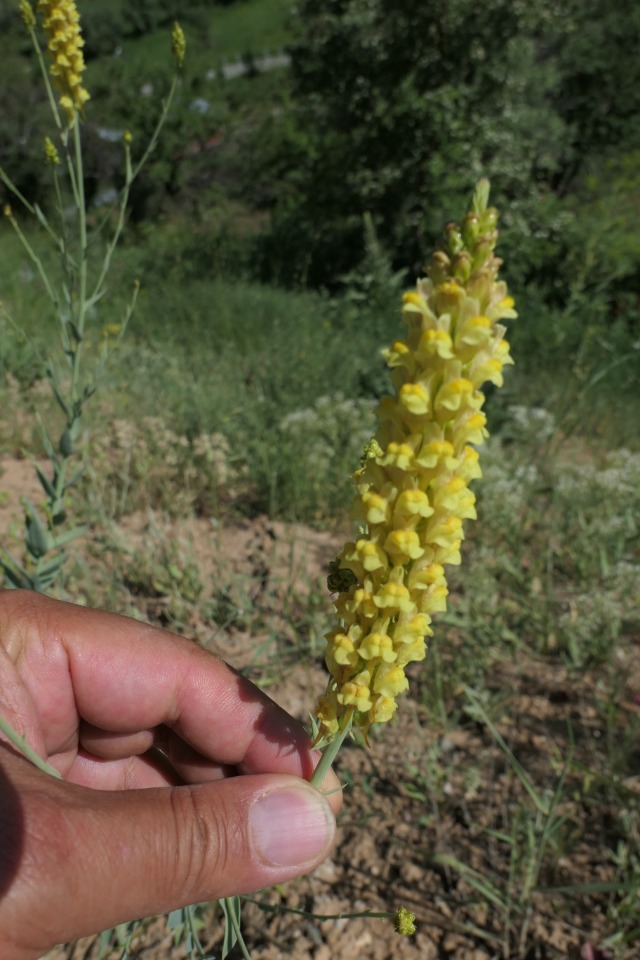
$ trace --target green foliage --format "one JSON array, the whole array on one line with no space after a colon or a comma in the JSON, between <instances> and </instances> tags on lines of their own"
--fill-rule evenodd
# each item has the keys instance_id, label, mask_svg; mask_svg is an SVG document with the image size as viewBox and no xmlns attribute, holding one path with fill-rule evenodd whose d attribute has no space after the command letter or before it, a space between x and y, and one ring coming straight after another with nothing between
<instances>
[{"instance_id":1,"label":"green foliage","mask_svg":"<svg viewBox=\"0 0 640 960\"><path fill-rule=\"evenodd\" d=\"M416 4L407 0L300 0L294 20L296 39L291 48L294 115L273 132L266 163L283 184L273 203L273 232L266 255L273 274L281 280L333 284L337 274L354 267L362 253L360 222L368 210L382 239L394 252L394 263L420 269L422 252L448 215L460 208L472 180L484 174L492 180L496 204L503 212L502 229L510 248L509 280L529 283L534 275L547 301L563 290L566 249L561 234L568 215L564 197L596 157L636 148L640 94L638 58L632 55L640 35L638 10L627 16L601 0L578 3L572 0L476 4L469 0ZM273 139L281 136L280 155Z\"/></svg>"},{"instance_id":2,"label":"green foliage","mask_svg":"<svg viewBox=\"0 0 640 960\"><path fill-rule=\"evenodd\" d=\"M305 225L312 258L309 276L312 281L329 278L354 262L362 213L369 209L382 236L393 248L399 262L417 264L428 237L440 230L444 211L457 210L471 180L485 172L497 185L497 206L506 197L517 197L526 183L528 203L538 194L534 182L556 176L562 162L566 138L563 124L547 102L558 80L555 64L541 57L537 34L542 28L541 4L498 2L488 8L465 0L418 5L407 2L346 0L337 4L301 2L297 14L298 39L292 48L294 95L299 108L298 119L309 140L305 169L298 171L299 195L288 210L279 210L283 233L293 219Z\"/></svg>"}]
</instances>

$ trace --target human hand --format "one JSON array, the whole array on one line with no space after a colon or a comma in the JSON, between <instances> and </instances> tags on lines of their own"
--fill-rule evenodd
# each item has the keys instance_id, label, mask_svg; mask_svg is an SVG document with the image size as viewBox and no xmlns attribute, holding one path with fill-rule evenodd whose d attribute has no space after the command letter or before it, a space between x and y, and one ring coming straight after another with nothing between
<instances>
[{"instance_id":1,"label":"human hand","mask_svg":"<svg viewBox=\"0 0 640 960\"><path fill-rule=\"evenodd\" d=\"M63 780L43 774L0 738L0 956L5 960L35 960L56 944L96 932L137 917L166 912L188 904L253 891L313 870L331 851L341 795L335 774L328 774L322 788L327 798L306 783L319 759L302 727L264 694L220 660L188 640L129 619L59 602L25 591L0 591L0 715L61 773Z\"/></svg>"}]
</instances>

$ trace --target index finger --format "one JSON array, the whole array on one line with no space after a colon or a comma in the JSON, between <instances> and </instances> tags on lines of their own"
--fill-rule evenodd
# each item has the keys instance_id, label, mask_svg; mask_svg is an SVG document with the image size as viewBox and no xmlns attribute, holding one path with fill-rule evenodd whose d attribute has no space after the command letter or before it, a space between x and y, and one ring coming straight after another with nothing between
<instances>
[{"instance_id":1,"label":"index finger","mask_svg":"<svg viewBox=\"0 0 640 960\"><path fill-rule=\"evenodd\" d=\"M99 729L123 735L166 725L203 756L216 763L236 766L246 773L282 772L309 779L319 758L302 726L256 687L221 660L189 640L125 617L91 610L26 591L0 592L0 636L40 716L40 727L49 755L64 749L77 731L79 718Z\"/></svg>"}]
</instances>

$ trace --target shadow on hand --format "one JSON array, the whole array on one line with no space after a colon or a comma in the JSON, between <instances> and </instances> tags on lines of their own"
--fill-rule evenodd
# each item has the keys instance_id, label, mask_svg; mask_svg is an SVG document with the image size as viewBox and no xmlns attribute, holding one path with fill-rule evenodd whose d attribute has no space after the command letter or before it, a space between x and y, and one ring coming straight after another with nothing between
<instances>
[{"instance_id":1,"label":"shadow on hand","mask_svg":"<svg viewBox=\"0 0 640 960\"><path fill-rule=\"evenodd\" d=\"M269 702L269 706L264 706L257 718L253 728L267 741L278 745L280 756L298 755L300 767L300 776L306 780L310 780L315 768L310 738L300 723L292 717L262 691L258 691L255 685L241 674L237 672L238 684L238 698L246 702L253 702L266 698Z\"/></svg>"},{"instance_id":2,"label":"shadow on hand","mask_svg":"<svg viewBox=\"0 0 640 960\"><path fill-rule=\"evenodd\" d=\"M0 766L0 898L4 895L11 885L13 880L17 873L24 844L24 820L20 798L13 784L2 766ZM0 744L0 756L11 749L5 744Z\"/></svg>"}]
</instances>

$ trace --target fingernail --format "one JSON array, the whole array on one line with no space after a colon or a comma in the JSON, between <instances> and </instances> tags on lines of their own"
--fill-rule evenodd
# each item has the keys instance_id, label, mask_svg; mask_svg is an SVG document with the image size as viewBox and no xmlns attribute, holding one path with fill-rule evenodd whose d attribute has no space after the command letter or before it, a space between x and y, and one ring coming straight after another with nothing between
<instances>
[{"instance_id":1,"label":"fingernail","mask_svg":"<svg viewBox=\"0 0 640 960\"><path fill-rule=\"evenodd\" d=\"M329 804L314 788L301 788L275 790L262 796L255 801L249 811L249 826L255 851L259 859L270 865L291 867L315 860L329 850L335 833L335 821Z\"/></svg>"}]
</instances>

